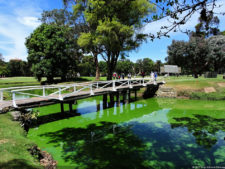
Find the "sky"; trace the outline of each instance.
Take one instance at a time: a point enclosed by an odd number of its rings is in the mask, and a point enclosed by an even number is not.
[[[41,18],[41,13],[45,10],[50,10],[58,8],[63,8],[62,0],[4,0],[0,0],[0,53],[2,53],[5,61],[9,61],[11,59],[18,58],[24,60],[26,60],[28,54],[26,48],[24,44],[26,39],[33,31],[36,28],[41,24],[38,18]],[[170,32],[170,38],[166,38],[156,39],[153,42],[149,41],[145,42],[136,50],[129,53],[129,59],[135,62],[138,59],[149,58],[155,61],[158,60],[165,61],[165,57],[167,57],[167,48],[172,42],[172,40],[188,40],[188,36],[186,34],[179,32]],[[166,25],[168,23],[167,19],[164,19],[150,24],[146,24],[142,31],[145,33],[156,33],[162,25]],[[188,23],[181,27],[184,30],[189,29],[194,31],[194,27],[198,22],[199,13],[195,13]],[[225,16],[219,16],[220,22],[220,29],[225,31]],[[216,9],[216,12],[224,12],[225,6],[225,0],[219,0],[218,3],[222,5],[220,8]]]

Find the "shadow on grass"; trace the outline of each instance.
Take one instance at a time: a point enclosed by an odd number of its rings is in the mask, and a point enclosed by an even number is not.
[[[27,164],[25,160],[23,159],[17,159],[4,163],[0,163],[0,168],[3,169],[41,169],[41,167],[37,167]]]

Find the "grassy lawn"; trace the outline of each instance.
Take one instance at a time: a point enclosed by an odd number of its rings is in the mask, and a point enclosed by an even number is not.
[[[40,81],[39,83],[34,77],[9,77],[5,78],[0,78],[0,88],[16,87],[23,86],[27,86],[40,85]],[[73,81],[65,82],[63,82],[63,84],[68,83],[75,83],[79,82],[94,81],[95,79],[95,77],[81,76],[83,77],[78,78]],[[101,77],[100,80],[106,80],[106,77]],[[47,78],[43,78],[42,81],[45,81],[46,79]]]
[[[27,139],[24,130],[21,128],[19,123],[11,120],[11,115],[7,114],[0,114],[0,168],[9,169],[19,168],[24,169],[32,169],[41,168],[39,162],[31,156],[29,152],[28,153],[28,148],[32,146],[32,142]]]
[[[178,96],[183,96],[188,97],[192,99],[197,99],[216,100],[225,100],[225,87],[220,86],[219,84],[225,84],[225,79],[222,78],[222,75],[220,75],[216,78],[208,78],[200,77],[196,79],[192,77],[183,76],[177,77],[169,77],[165,78],[166,84],[165,86],[168,87],[172,87],[178,92]],[[216,91],[216,92],[209,93],[205,93],[204,89],[209,87],[213,87]]]

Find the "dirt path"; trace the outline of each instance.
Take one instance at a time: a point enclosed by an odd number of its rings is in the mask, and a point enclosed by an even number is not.
[[[216,92],[215,88],[213,87],[207,87],[205,88],[204,89],[205,93],[209,93]]]

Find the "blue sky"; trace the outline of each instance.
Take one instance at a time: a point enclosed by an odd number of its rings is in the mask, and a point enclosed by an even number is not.
[[[37,19],[41,17],[42,10],[51,10],[57,8],[62,8],[63,6],[62,0],[5,0],[0,0],[0,53],[2,53],[6,62],[13,58],[19,58],[26,61],[27,53],[26,48],[24,44],[25,40],[35,28],[37,28],[40,23]],[[160,60],[164,61],[164,60],[167,55],[167,46],[170,45],[173,39],[178,40],[188,40],[187,35],[179,32],[173,32],[169,35],[172,37],[168,38],[157,39],[152,42],[148,41],[147,43],[143,43],[136,51],[130,52],[129,60],[135,61],[142,58],[148,57],[155,61]],[[146,33],[156,33],[162,25],[168,24],[168,20],[165,19],[146,25],[143,30]],[[182,27],[183,30],[188,29],[193,29],[197,22],[199,14],[197,12],[187,24]],[[220,29],[225,31],[225,16],[219,16],[220,20]],[[225,6],[224,0],[221,0],[217,2],[223,6],[216,10],[219,12],[224,12]]]

